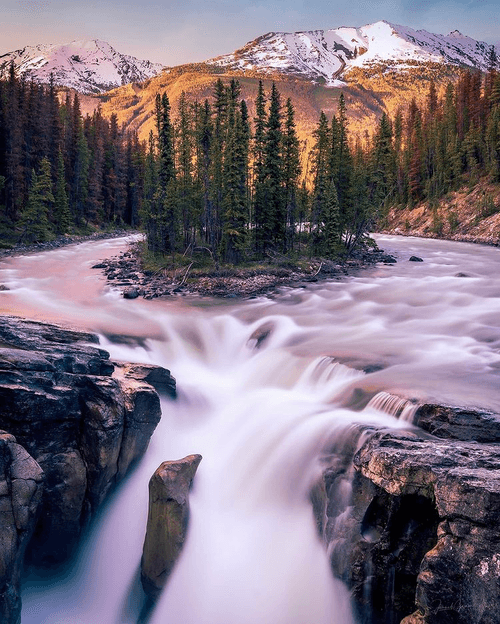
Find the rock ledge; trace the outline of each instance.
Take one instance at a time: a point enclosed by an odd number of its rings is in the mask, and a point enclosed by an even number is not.
[[[111,363],[107,352],[99,348],[97,336],[42,323],[5,316],[0,318],[0,428],[5,433],[0,433],[0,561],[0,620],[6,624],[18,624],[20,615],[19,580],[24,558],[34,565],[52,565],[65,561],[73,550],[83,529],[112,489],[125,475],[146,450],[151,436],[160,419],[160,402],[155,383],[160,391],[175,395],[175,381],[165,369],[144,365]]]

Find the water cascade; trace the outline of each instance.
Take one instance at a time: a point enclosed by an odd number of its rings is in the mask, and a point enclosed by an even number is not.
[[[309,495],[320,474],[325,454],[353,452],[364,436],[376,427],[409,427],[416,404],[429,398],[456,403],[478,403],[494,409],[499,407],[498,374],[500,363],[500,264],[497,250],[450,243],[385,237],[378,243],[401,258],[397,265],[377,267],[341,282],[320,282],[302,289],[285,290],[281,296],[227,304],[200,300],[124,301],[118,292],[110,291],[90,265],[123,247],[124,241],[88,244],[11,260],[0,266],[0,281],[12,288],[0,298],[0,310],[67,322],[101,332],[101,342],[115,359],[149,362],[168,367],[177,379],[178,400],[163,399],[163,417],[143,461],[113,497],[91,529],[69,573],[56,577],[33,573],[25,582],[23,624],[133,624],[147,621],[156,624],[343,624],[354,622],[346,588],[332,576],[327,552],[318,536]],[[147,482],[160,462],[195,453],[203,456],[192,490],[190,527],[185,549],[155,610],[148,615],[137,579],[147,514]],[[137,347],[116,342],[116,333],[137,337]],[[339,493],[339,510],[349,499],[348,479]],[[424,257],[424,263],[405,262],[413,254]],[[454,277],[459,270],[470,278]]]

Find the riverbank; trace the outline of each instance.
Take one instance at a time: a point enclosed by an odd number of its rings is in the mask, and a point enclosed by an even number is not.
[[[434,205],[424,202],[413,207],[394,207],[390,209],[385,219],[384,227],[380,228],[381,233],[398,235],[450,240],[458,242],[466,242],[496,246],[500,246],[500,186],[483,182],[471,188],[465,188],[447,195]]]
[[[250,266],[222,268],[218,270],[198,270],[191,272],[192,264],[182,266],[175,270],[161,269],[153,271],[145,267],[142,243],[131,243],[128,250],[116,256],[96,264],[93,268],[102,270],[111,286],[121,290],[125,298],[133,299],[139,297],[147,299],[180,295],[194,295],[221,298],[246,298],[272,294],[282,287],[293,287],[328,279],[341,279],[362,269],[380,262],[395,263],[396,259],[376,247],[357,250],[351,258],[342,263],[323,259],[312,259],[295,262],[283,256],[271,259],[265,263],[256,263]]]
[[[134,230],[127,230],[119,229],[109,232],[96,232],[86,235],[76,235],[62,236],[50,241],[36,243],[29,245],[17,245],[8,249],[0,249],[0,259],[8,257],[11,257],[44,251],[49,251],[73,244],[89,241],[93,241],[118,238],[139,233]]]

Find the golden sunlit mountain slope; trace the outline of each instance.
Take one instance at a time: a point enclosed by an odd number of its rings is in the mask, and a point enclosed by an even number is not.
[[[138,133],[141,139],[146,140],[155,126],[154,114],[156,93],[167,92],[175,117],[181,92],[185,92],[189,100],[202,102],[213,95],[215,82],[220,78],[226,83],[234,77],[240,81],[242,96],[247,102],[251,118],[255,113],[254,101],[257,93],[259,79],[263,80],[265,91],[269,92],[273,79],[281,93],[283,102],[290,96],[296,109],[297,132],[307,152],[313,141],[312,135],[322,109],[329,118],[337,111],[340,93],[345,93],[351,136],[363,138],[367,132],[372,133],[378,120],[384,111],[393,115],[397,108],[406,104],[413,98],[420,102],[426,96],[431,79],[441,88],[450,80],[454,81],[460,71],[459,67],[438,63],[406,63],[399,68],[393,62],[391,67],[378,63],[362,68],[353,68],[344,79],[344,86],[334,87],[322,85],[301,77],[279,74],[262,76],[256,72],[224,70],[207,64],[186,65],[167,70],[143,84],[132,83],[108,92],[98,98],[86,101],[84,110],[90,111],[99,101],[103,115],[109,117],[113,112],[117,115],[119,123]]]

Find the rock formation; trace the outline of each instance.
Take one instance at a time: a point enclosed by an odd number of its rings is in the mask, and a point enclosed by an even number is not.
[[[141,578],[144,590],[148,596],[154,600],[158,597],[166,582],[178,558],[186,539],[189,514],[189,491],[198,466],[202,458],[201,455],[190,455],[181,460],[163,462],[155,472],[149,483],[149,509],[146,533],[141,564]]]
[[[0,317],[0,429],[5,430],[9,444],[25,453],[27,475],[38,469],[36,496],[32,494],[26,527],[16,522],[17,536],[15,559],[2,572],[7,579],[0,589],[0,604],[13,604],[17,599],[18,568],[25,548],[30,562],[45,565],[64,561],[72,551],[83,528],[111,490],[124,476],[133,464],[144,452],[161,415],[159,397],[152,383],[171,395],[175,393],[175,381],[166,370],[153,366],[111,363],[107,352],[97,347],[98,339],[95,335],[63,329],[59,327],[10,317]],[[10,553],[14,543],[13,538],[0,538],[0,560]],[[1,534],[10,531],[8,514],[0,516]],[[7,477],[6,496],[10,496],[8,472],[14,470],[5,463],[4,473]],[[0,620],[9,624],[18,622],[14,616]],[[41,497],[35,522],[35,502]],[[19,476],[27,479],[32,486],[33,478]]]
[[[36,515],[42,496],[43,471],[23,447],[17,444],[15,437],[0,430],[0,621],[9,624],[19,624],[21,606],[19,592],[20,577],[22,570],[24,553],[35,526]]]
[[[323,478],[313,497],[320,530],[328,546],[334,573],[345,581],[352,591],[359,620],[362,624],[492,624],[499,621],[498,610],[500,595],[500,534],[498,527],[500,506],[500,419],[491,413],[434,405],[424,405],[416,412],[416,421],[435,435],[422,430],[362,432],[353,442],[353,451],[358,442],[359,447],[352,460],[346,455],[329,459],[323,473]],[[352,476],[352,491],[343,498],[340,494]]]

